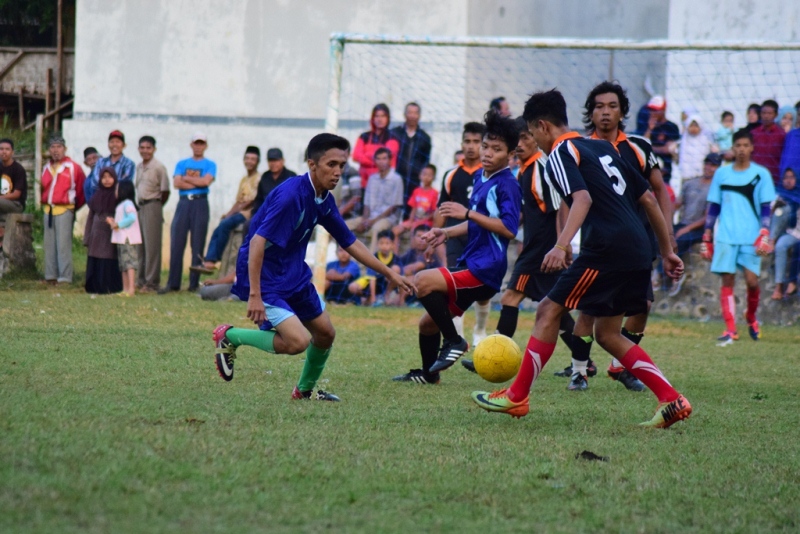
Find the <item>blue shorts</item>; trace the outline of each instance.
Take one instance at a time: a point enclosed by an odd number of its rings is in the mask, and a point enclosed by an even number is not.
[[[317,292],[315,286],[309,282],[306,286],[288,297],[269,292],[262,295],[266,313],[266,319],[260,326],[260,330],[271,330],[290,317],[296,315],[301,322],[310,321],[318,317],[324,312],[326,305],[322,298]]]
[[[713,257],[711,265],[711,272],[718,274],[735,274],[738,268],[744,268],[758,275],[761,273],[761,257],[755,254],[755,245],[736,245],[721,243],[715,243]]]

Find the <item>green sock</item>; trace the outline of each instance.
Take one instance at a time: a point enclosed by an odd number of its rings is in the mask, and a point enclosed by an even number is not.
[[[275,353],[274,342],[275,332],[250,329],[236,328],[231,328],[226,333],[227,338],[236,348],[242,345],[255,347],[267,352]]]
[[[302,392],[313,390],[323,371],[327,360],[333,347],[325,349],[319,348],[310,343],[306,352],[306,359],[302,373],[297,385],[298,389]]]

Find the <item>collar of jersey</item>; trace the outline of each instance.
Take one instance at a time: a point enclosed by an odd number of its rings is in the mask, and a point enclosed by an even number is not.
[[[542,151],[537,151],[537,152],[520,165],[518,175],[524,172],[535,162],[542,156]]]
[[[326,191],[326,192],[325,196],[321,197],[321,198],[316,195],[316,190],[310,177],[310,172],[306,173],[308,177],[309,183],[311,187],[314,194],[314,198],[316,203],[318,204],[322,204],[330,193],[330,191]]]
[[[504,168],[497,171],[491,175],[489,176],[482,175],[481,177],[482,183],[484,183],[500,173],[501,173],[506,170],[510,170],[508,166],[504,167]]]
[[[616,147],[620,143],[628,139],[626,135],[622,130],[618,130],[618,134],[615,140],[612,144]],[[602,140],[597,134],[595,130],[591,135],[589,139]]]
[[[459,161],[459,167],[469,174],[472,174],[481,168],[482,168],[482,166],[479,162],[476,166],[469,168],[465,166],[463,159],[460,163]]]
[[[575,138],[579,138],[581,137],[579,133],[574,131],[570,131],[563,134],[554,140],[553,147],[557,146],[562,142],[571,139]]]

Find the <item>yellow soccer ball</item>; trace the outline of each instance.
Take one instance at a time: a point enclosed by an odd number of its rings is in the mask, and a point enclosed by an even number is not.
[[[493,383],[499,383],[507,381],[516,376],[521,365],[522,355],[519,346],[509,337],[499,334],[495,334],[487,337],[476,346],[473,357],[473,362],[477,373],[486,380]]]

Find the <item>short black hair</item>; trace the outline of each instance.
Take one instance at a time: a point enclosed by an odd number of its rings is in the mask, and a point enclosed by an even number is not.
[[[494,110],[491,110],[486,113],[484,118],[485,128],[484,138],[491,140],[502,140],[507,146],[508,151],[511,152],[516,148],[519,142],[519,133],[515,119],[504,117],[498,112]]]
[[[619,100],[621,117],[620,121],[618,125],[619,130],[624,131],[625,126],[624,119],[628,116],[630,109],[630,102],[627,96],[626,90],[619,84],[611,81],[604,81],[594,87],[587,96],[584,107],[583,122],[588,131],[594,131],[596,128],[592,121],[593,112],[596,105],[596,97],[602,94],[612,93],[617,95]]]
[[[379,147],[375,152],[373,156],[373,159],[377,159],[378,156],[382,154],[387,154],[390,160],[392,160],[391,159],[393,155],[390,149],[389,149],[385,147]]]
[[[432,170],[435,178],[437,172],[437,168],[434,164],[428,163],[422,168],[428,168]]]
[[[566,103],[562,94],[555,88],[550,90],[536,93],[530,96],[524,107],[523,116],[527,123],[543,120],[550,122],[556,126],[568,126],[568,121],[566,109]]]
[[[750,131],[746,129],[742,128],[737,131],[733,134],[732,141],[734,144],[737,140],[746,138],[753,144],[753,137]]]
[[[503,101],[506,101],[506,98],[504,96],[500,96],[495,98],[490,101],[490,110],[500,111],[501,105]]]
[[[522,116],[515,118],[515,122],[517,129],[518,133],[520,133],[529,132],[529,128],[527,123]]]
[[[779,105],[778,104],[775,100],[769,99],[767,100],[766,100],[762,103],[761,108],[765,107],[769,107],[773,108],[776,113],[777,113],[779,109]]]
[[[118,182],[117,191],[117,202],[118,204],[126,200],[130,200],[132,202],[136,205],[135,194],[135,187],[133,181],[129,180]]]
[[[430,226],[426,224],[422,224],[414,228],[413,233],[413,234],[417,234],[419,231],[426,232],[431,230]]]
[[[12,139],[8,138],[0,138],[0,144],[8,144],[10,145],[12,150],[14,149],[14,144]]]
[[[313,161],[318,162],[323,155],[329,150],[333,149],[337,149],[346,151],[350,151],[350,144],[348,140],[340,136],[329,133],[322,133],[315,136],[310,140],[306,150],[307,158]]]
[[[379,240],[383,238],[387,238],[393,241],[394,239],[394,235],[392,231],[390,230],[384,230],[380,232],[379,232],[377,236],[377,240]]]
[[[729,111],[725,110],[721,115],[721,120],[725,120],[725,118],[729,116],[732,118],[734,117],[733,113]]]
[[[462,134],[462,141],[465,134],[478,134],[482,139],[485,132],[485,128],[484,124],[477,122],[469,122],[464,124],[464,128]]]
[[[149,135],[144,135],[146,136],[142,136],[139,140],[139,144],[143,143],[144,142],[149,143],[154,147],[156,147],[156,141],[154,137]]]
[[[454,156],[463,155],[464,151],[461,149],[459,149],[454,152]]]
[[[416,101],[412,101],[407,103],[404,109],[406,109],[410,106],[413,106],[417,108],[420,112],[421,114],[421,107]]]

